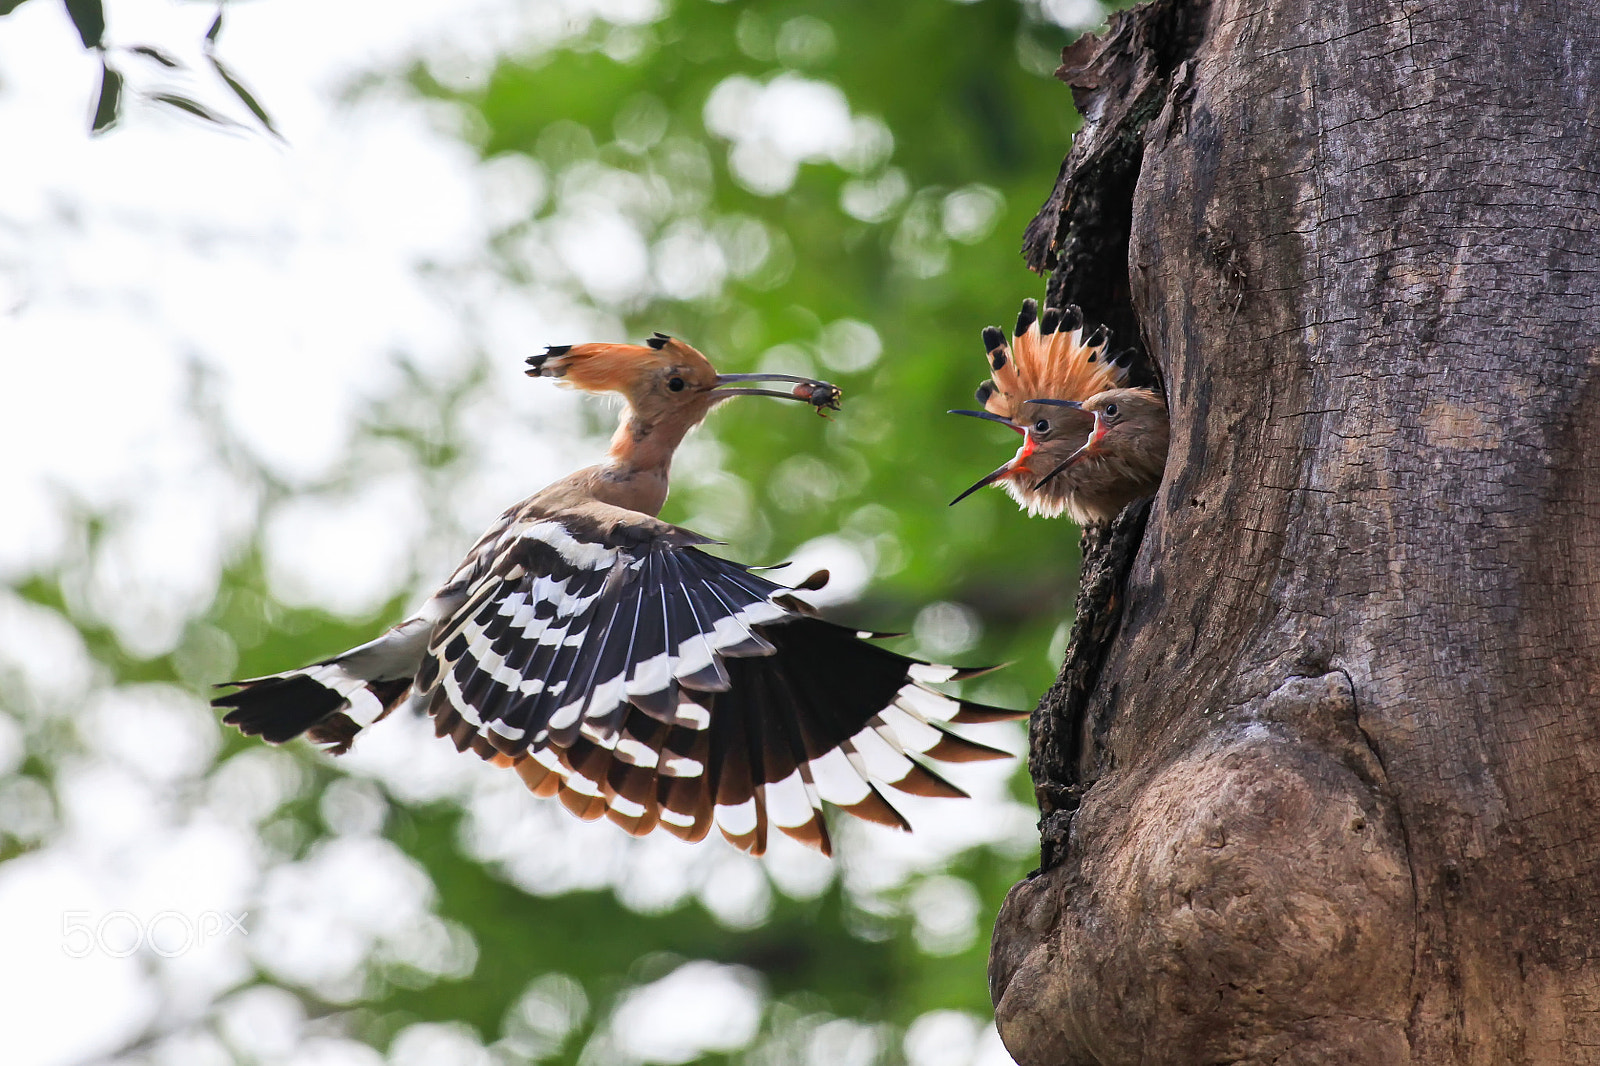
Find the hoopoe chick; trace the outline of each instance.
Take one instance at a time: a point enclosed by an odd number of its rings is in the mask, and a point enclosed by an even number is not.
[[[505,512],[417,613],[370,642],[305,668],[232,683],[238,689],[214,701],[239,730],[279,744],[301,735],[343,753],[359,731],[400,708],[433,717],[437,735],[517,773],[536,794],[555,797],[584,820],[604,816],[638,836],[659,828],[690,841],[704,838],[713,824],[737,847],[761,854],[773,827],[827,853],[831,846],[822,801],[881,824],[910,829],[882,789],[929,796],[963,796],[925,761],[1001,758],[1007,754],[949,732],[947,724],[1018,718],[1025,714],[962,701],[928,686],[978,674],[909,659],[866,642],[871,635],[821,620],[789,589],[700,550],[709,539],[656,518],[668,494],[670,462],[682,438],[716,405],[734,396],[772,396],[837,410],[840,390],[824,381],[778,374],[718,374],[698,350],[659,333],[642,346],[603,344],[555,347],[528,359],[529,376],[556,378],[588,392],[620,392],[626,405],[605,461],[561,479]],[[761,381],[791,384],[787,391],[755,387]],[[824,573],[796,588],[819,588]]]
[[[1024,301],[1010,346],[996,326],[982,331],[992,374],[975,395],[985,410],[952,412],[999,422],[1024,436],[1024,442],[1012,460],[988,474],[953,500],[952,505],[983,486],[999,483],[1030,513],[1053,517],[1064,512],[1082,525],[1111,520],[1129,502],[1154,493],[1160,484],[1168,446],[1169,428],[1166,404],[1155,390],[1127,387],[1129,355],[1109,357],[1109,331],[1103,324],[1085,336],[1081,312],[1074,306],[1046,309],[1041,317],[1034,299]]]

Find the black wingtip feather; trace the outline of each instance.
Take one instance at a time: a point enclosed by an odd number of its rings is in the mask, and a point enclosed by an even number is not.
[[[991,381],[985,381],[979,385],[974,395],[976,400],[980,406],[985,406],[995,391],[995,384]]]
[[[825,587],[831,578],[830,570],[825,569],[819,569],[804,580],[792,587],[796,590],[816,591]]]
[[[1069,304],[1061,309],[1061,315],[1058,328],[1063,331],[1071,331],[1081,328],[1084,321],[1081,309],[1076,304]]]
[[[961,700],[958,712],[950,718],[950,722],[960,724],[972,724],[1019,720],[1030,717],[1031,711],[1002,708]]]
[[[1054,335],[1059,330],[1063,312],[1058,308],[1050,307],[1045,310],[1040,320],[1041,335]]]
[[[1005,668],[1011,663],[1000,663],[992,665],[963,668],[956,668],[949,679],[953,681],[964,681],[987,675]]]
[[[982,339],[985,346],[985,352],[988,353],[1004,345],[1004,337],[1002,332],[997,326],[987,326],[982,331]]]
[[[660,350],[673,338],[669,335],[658,331],[654,333],[650,337],[646,339],[646,343],[651,349]]]

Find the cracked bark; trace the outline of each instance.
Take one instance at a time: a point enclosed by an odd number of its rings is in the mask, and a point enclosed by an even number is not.
[[[1089,541],[1074,640],[1059,680],[1034,715],[1031,761],[1042,812],[1042,871],[1014,888],[996,924],[990,976],[1002,1038],[1025,1066],[1142,1063],[1600,1063],[1600,529],[1600,108],[1600,23],[1580,0],[1485,0],[1469,6],[1394,0],[1154,0],[1063,56],[1085,124],[1025,245],[1031,264],[1053,268],[1050,293],[1141,337],[1169,389],[1174,437],[1162,493]]]

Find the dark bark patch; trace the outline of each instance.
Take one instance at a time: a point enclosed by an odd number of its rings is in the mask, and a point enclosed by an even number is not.
[[[1148,499],[1129,506],[1110,524],[1085,529],[1080,548],[1084,560],[1068,647],[1058,680],[1045,694],[1031,719],[1029,768],[1041,812],[1041,868],[1047,870],[1058,864],[1064,855],[1072,817],[1081,796],[1097,776],[1094,737],[1104,732],[1105,722],[1089,720],[1089,698],[1097,689],[1103,664],[1118,631],[1123,613],[1125,579],[1142,540],[1151,505]]]
[[[1091,320],[1107,323],[1121,344],[1136,347],[1134,385],[1160,384],[1160,368],[1149,362],[1132,303],[1127,268],[1134,188],[1143,156],[1147,125],[1160,113],[1171,123],[1188,105],[1192,67],[1187,61],[1198,45],[1207,4],[1160,0],[1114,14],[1104,36],[1085,35],[1065,49],[1056,76],[1070,85],[1083,123],[1048,199],[1026,229],[1022,255],[1035,272],[1052,271],[1047,298],[1051,306],[1079,305]]]

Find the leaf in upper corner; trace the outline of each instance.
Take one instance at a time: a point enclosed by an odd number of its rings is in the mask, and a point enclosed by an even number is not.
[[[17,8],[25,0],[0,0],[0,16],[7,15]]]
[[[116,122],[119,116],[121,95],[123,80],[121,74],[103,62],[101,85],[92,122],[91,133],[98,134],[108,131]]]
[[[101,0],[64,0],[64,5],[87,50],[101,47],[105,29],[105,18]]]
[[[220,126],[237,126],[235,122],[195,101],[172,93],[152,93],[149,98],[155,101],[173,107]]]
[[[167,53],[153,46],[145,45],[131,46],[128,51],[152,60],[169,69],[181,68],[183,64]]]
[[[216,56],[208,54],[207,58],[217,73],[252,113],[266,130],[281,140],[282,136],[276,128],[269,115],[250,92],[229,69]]]
[[[205,34],[205,39],[208,44],[214,45],[222,27],[223,17],[223,9],[219,6],[216,16]]]

